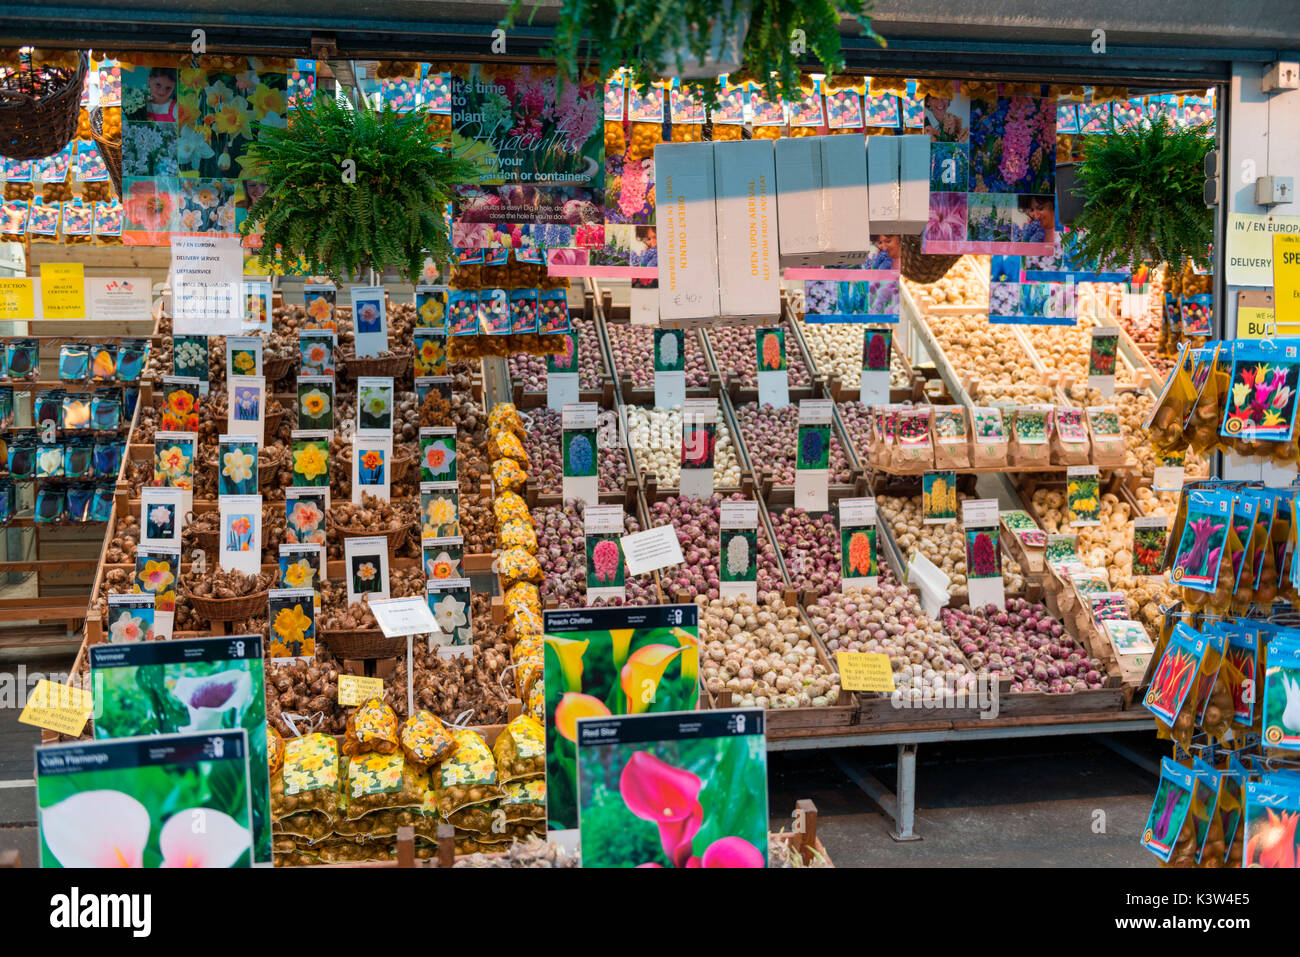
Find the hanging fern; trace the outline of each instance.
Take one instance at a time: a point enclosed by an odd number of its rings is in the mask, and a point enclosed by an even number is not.
[[[317,96],[311,109],[296,110],[287,129],[259,126],[259,139],[248,147],[252,172],[269,187],[250,210],[242,228],[243,235],[262,232],[261,265],[273,266],[278,253],[288,264],[301,258],[310,273],[345,281],[369,269],[395,269],[413,283],[419,278],[427,254],[444,263],[451,255],[445,208],[457,185],[472,181],[475,166],[445,149],[447,143],[429,134],[423,114],[349,107],[330,96]]]
[[[1188,259],[1208,268],[1207,249],[1213,238],[1213,215],[1203,202],[1204,158],[1213,146],[1213,137],[1200,129],[1177,129],[1162,115],[1135,128],[1113,131],[1103,136],[1085,137],[1084,159],[1077,166],[1078,185],[1074,192],[1084,198],[1085,206],[1073,225],[1083,231],[1078,248],[1084,261],[1126,263],[1135,269],[1144,263],[1170,263],[1177,267]]]
[[[726,29],[735,11],[749,11],[750,18],[741,43],[742,72],[731,80],[748,78],[763,84],[767,97],[801,98],[801,63],[815,61],[819,70],[830,75],[844,68],[840,26],[844,17],[856,21],[865,37],[884,43],[871,27],[868,0],[561,0],[553,41],[546,52],[556,61],[565,79],[575,79],[580,62],[590,61],[605,77],[626,66],[632,82],[644,92],[654,80],[684,71],[680,53],[685,49],[699,61],[707,60],[712,42],[710,22],[723,22],[723,44],[734,40],[734,31]],[[501,25],[509,30],[521,10],[532,5],[527,0],[508,0],[510,7]],[[716,104],[718,83],[713,79],[698,81],[706,103]],[[806,51],[795,52],[795,30],[802,31]]]

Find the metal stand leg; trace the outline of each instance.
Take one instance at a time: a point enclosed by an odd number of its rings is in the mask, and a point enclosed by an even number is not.
[[[833,758],[838,767],[893,820],[895,826],[890,835],[897,841],[909,841],[922,840],[921,836],[914,833],[916,744],[898,744],[897,796],[860,763],[837,754]]]

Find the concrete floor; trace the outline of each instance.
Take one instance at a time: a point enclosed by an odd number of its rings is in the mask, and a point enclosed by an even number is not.
[[[1154,777],[1099,744],[1080,737],[922,745],[918,752],[916,832],[923,840],[898,844],[889,835],[893,823],[841,771],[828,751],[773,753],[769,760],[769,802],[773,830],[788,828],[796,800],[810,797],[819,810],[819,837],[838,867],[905,866],[1032,867],[1154,867],[1156,859],[1137,843],[1156,789]],[[36,729],[17,723],[18,709],[0,708],[0,850],[17,847],[26,866],[37,865],[34,789],[20,784],[31,780]],[[72,656],[23,655],[5,651],[0,659],[0,676],[13,676],[20,661],[29,673],[67,671]],[[846,752],[888,786],[894,787],[894,747]],[[1123,734],[1123,742],[1158,761],[1161,751],[1153,735]],[[1104,812],[1104,834],[1093,830],[1098,811]]]

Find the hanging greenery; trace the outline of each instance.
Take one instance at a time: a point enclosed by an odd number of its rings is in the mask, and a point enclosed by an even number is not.
[[[1126,263],[1135,269],[1144,263],[1169,263],[1179,266],[1187,259],[1208,268],[1207,251],[1213,237],[1213,214],[1203,201],[1204,158],[1213,146],[1213,135],[1199,129],[1176,129],[1164,115],[1133,128],[1114,131],[1102,136],[1085,137],[1084,157],[1077,167],[1077,185],[1074,193],[1084,198],[1084,208],[1072,225],[1084,231],[1079,248],[1087,261]]]
[[[270,267],[280,255],[286,263],[301,259],[310,273],[345,281],[370,270],[395,269],[413,283],[421,274],[426,255],[445,263],[451,254],[445,209],[455,186],[472,180],[474,165],[449,151],[447,142],[429,133],[424,114],[376,110],[364,104],[354,109],[331,96],[317,96],[312,107],[295,111],[286,130],[262,126],[259,139],[248,148],[254,174],[268,186],[252,207],[242,227],[243,234],[262,232],[261,264]]]
[[[741,70],[730,79],[751,79],[764,85],[767,96],[798,100],[801,95],[801,65],[819,64],[816,68],[830,75],[844,68],[840,26],[846,16],[857,22],[865,36],[884,44],[871,27],[869,0],[561,0],[554,38],[546,53],[555,59],[564,78],[575,79],[584,60],[597,65],[604,77],[626,67],[631,82],[643,91],[657,78],[684,74],[693,64],[708,61],[719,47],[725,49],[739,38]],[[698,81],[706,102],[715,104],[719,86],[715,76]],[[510,7],[502,26],[508,29],[529,0],[508,0]]]

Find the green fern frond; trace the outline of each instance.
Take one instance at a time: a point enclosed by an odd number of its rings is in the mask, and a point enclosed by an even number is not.
[[[274,265],[278,253],[286,263],[302,258],[311,271],[344,282],[371,268],[380,271],[395,269],[412,283],[420,277],[426,252],[445,262],[451,249],[443,208],[457,186],[474,181],[475,165],[443,148],[446,141],[429,133],[422,113],[399,114],[388,107],[380,113],[365,105],[354,110],[325,95],[316,97],[312,108],[296,110],[287,129],[260,127],[260,137],[248,150],[268,188],[250,210],[242,228],[244,235],[261,232],[263,245],[258,260],[265,266]],[[356,163],[354,181],[345,180],[345,161]]]

